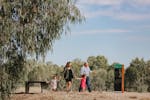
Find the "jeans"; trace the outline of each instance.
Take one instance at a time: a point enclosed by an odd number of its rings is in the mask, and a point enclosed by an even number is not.
[[[86,85],[89,92],[91,92],[91,88],[90,79],[88,75],[86,78]],[[79,91],[80,93],[82,89],[80,84]]]

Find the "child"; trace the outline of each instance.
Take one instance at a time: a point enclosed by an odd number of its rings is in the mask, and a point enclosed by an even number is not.
[[[76,78],[81,80],[80,85],[82,89],[83,93],[85,91],[86,87],[86,75],[84,73],[81,78]]]
[[[57,89],[57,81],[58,81],[56,76],[53,76],[53,78],[50,83],[50,84],[52,91],[56,91]]]
[[[82,91],[85,91],[86,87],[86,75],[84,73],[82,76],[80,86],[81,84]]]

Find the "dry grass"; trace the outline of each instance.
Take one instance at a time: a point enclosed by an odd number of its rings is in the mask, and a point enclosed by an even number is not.
[[[150,100],[150,93],[143,93],[127,92],[123,93],[119,92],[100,92],[94,91],[91,93],[86,92],[82,93],[76,92],[78,91],[66,93],[67,92],[55,92],[44,90],[44,92],[42,93],[40,93],[40,88],[34,87],[33,86],[30,90],[30,94],[25,94],[24,92],[24,88],[21,88],[16,91],[16,94],[14,94],[11,96],[11,100]]]
[[[138,99],[141,100],[150,100],[150,98],[140,98],[142,99]]]

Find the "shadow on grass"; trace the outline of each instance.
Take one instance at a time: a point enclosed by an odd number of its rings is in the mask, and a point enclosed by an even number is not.
[[[137,97],[135,96],[130,96],[129,98],[133,99],[137,99]]]

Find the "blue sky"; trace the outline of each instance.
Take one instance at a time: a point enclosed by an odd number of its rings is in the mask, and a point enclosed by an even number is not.
[[[61,39],[54,42],[53,52],[48,52],[46,57],[46,61],[51,61],[59,65],[63,65],[68,61],[70,61],[76,58],[80,58],[82,61],[86,61],[87,57],[91,56],[104,55],[108,60],[109,64],[112,64],[114,62],[119,62],[125,64],[125,66],[128,66],[132,59],[136,57],[143,58],[146,60],[150,60],[150,6],[150,0],[78,0],[76,5],[78,6],[81,11],[82,14],[86,17],[86,21],[81,24],[72,25],[71,28],[71,33],[66,34],[68,35],[63,35]]]

